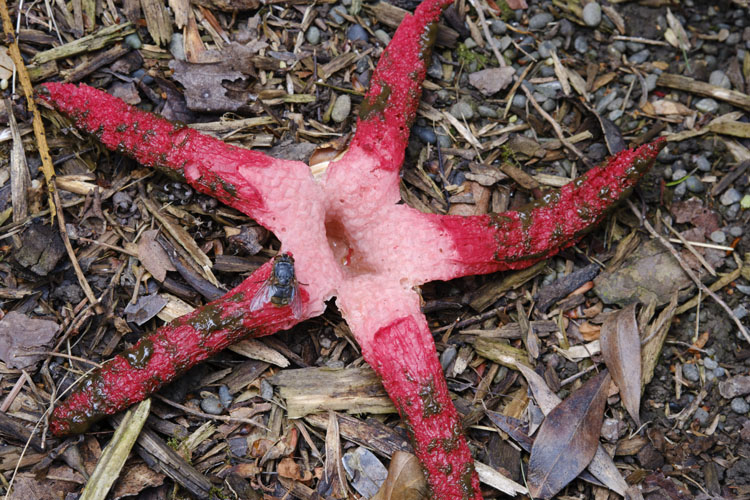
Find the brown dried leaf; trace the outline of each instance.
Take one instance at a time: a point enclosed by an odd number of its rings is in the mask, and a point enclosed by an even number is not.
[[[689,50],[691,47],[687,34],[679,20],[674,16],[669,8],[667,10],[667,21],[669,29],[665,31],[665,39],[673,46],[682,50]]]
[[[338,422],[335,412],[329,410],[329,416],[325,444],[325,475],[318,484],[317,491],[324,498],[347,498],[346,483],[341,458],[341,443]]]
[[[541,426],[531,451],[528,478],[530,495],[535,498],[551,498],[584,470],[596,454],[610,380],[608,372],[604,371],[591,379],[548,414]]]
[[[639,412],[640,406],[642,364],[639,332],[635,314],[635,303],[624,309],[608,316],[601,329],[600,343],[604,360],[614,381],[620,390],[620,394],[623,404],[637,425],[640,426]]]
[[[490,96],[504,89],[512,82],[515,71],[511,66],[499,68],[491,68],[475,72],[469,75],[469,80],[470,84],[479,90],[484,96]]]
[[[378,492],[371,500],[419,500],[427,498],[427,486],[425,478],[418,460],[413,454],[401,451],[396,451],[392,457],[387,478]]]
[[[143,232],[138,242],[138,258],[149,273],[158,281],[163,282],[166,276],[167,271],[176,271],[176,270],[164,248],[155,240],[159,233],[159,230],[155,229]]]
[[[45,351],[50,347],[59,327],[56,322],[48,320],[31,318],[15,311],[10,311],[0,322],[0,358],[9,368],[24,369],[31,367],[45,356],[39,355],[26,355],[26,351]]]

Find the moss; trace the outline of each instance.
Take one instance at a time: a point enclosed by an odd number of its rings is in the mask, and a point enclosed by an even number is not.
[[[480,70],[487,66],[488,62],[488,58],[487,55],[476,52],[466,47],[462,42],[458,47],[457,52],[458,61],[464,66],[467,67],[472,63],[476,63],[476,69]]]

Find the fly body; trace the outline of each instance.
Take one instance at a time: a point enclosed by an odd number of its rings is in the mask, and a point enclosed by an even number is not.
[[[293,314],[298,319],[301,315],[301,302],[298,289],[298,282],[296,278],[294,267],[294,260],[290,254],[282,254],[275,257],[271,274],[261,286],[253,298],[250,305],[251,311],[261,309],[265,304],[270,303],[278,307],[291,306]]]

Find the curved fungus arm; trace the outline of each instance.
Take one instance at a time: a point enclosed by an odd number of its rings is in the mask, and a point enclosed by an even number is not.
[[[373,167],[383,172],[383,184],[380,189],[388,193],[393,203],[398,200],[399,171],[403,162],[410,131],[420,100],[422,83],[425,77],[437,31],[437,24],[443,9],[452,4],[454,0],[425,0],[418,6],[413,15],[407,15],[397,29],[392,40],[382,54],[372,77],[370,87],[360,107],[357,130],[350,146],[350,152],[342,158],[338,165],[334,163],[330,168],[359,169],[365,173]],[[370,163],[358,161],[363,154],[376,161]]]
[[[309,176],[309,168],[302,163],[276,159],[262,153],[233,146],[180,124],[176,124],[138,109],[107,93],[83,84],[45,83],[39,86],[37,97],[71,119],[76,127],[95,136],[109,149],[128,155],[143,165],[166,170],[182,178],[198,190],[257,219],[267,210],[266,200],[278,187],[278,179],[286,175],[289,179],[299,177],[301,172]]]
[[[663,138],[637,148],[623,151],[611,158],[605,165],[594,168],[572,182],[517,211],[469,217],[424,215],[452,242],[452,249],[444,256],[446,264],[435,268],[428,280],[447,280],[462,276],[525,268],[545,259],[574,244],[591,228],[595,226],[617,202],[627,197],[642,176],[652,165],[659,152],[666,144]]]
[[[140,340],[135,346],[122,352],[86,377],[66,400],[54,409],[50,422],[50,430],[55,436],[83,432],[95,422],[108,415],[116,413],[145,398],[195,365],[245,337],[258,337],[272,334],[280,330],[287,329],[306,318],[296,318],[292,306],[279,307],[269,303],[252,312],[251,302],[272,271],[273,260],[263,266],[225,296],[173,321]],[[302,286],[299,291],[303,309],[310,299]]]
[[[423,467],[431,492],[430,498],[438,500],[472,499],[478,500],[482,498],[478,479],[456,410],[450,398],[432,336],[424,316],[419,312],[417,304],[413,313],[393,320],[370,334],[363,335],[354,326],[352,331],[360,344],[364,358],[381,378],[385,388],[398,410],[408,429],[415,452]]]

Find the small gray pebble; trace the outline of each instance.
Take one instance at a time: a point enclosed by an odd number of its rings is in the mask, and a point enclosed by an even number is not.
[[[201,400],[200,406],[203,412],[213,415],[218,415],[223,412],[224,408],[219,399],[214,396],[210,396]]]
[[[442,134],[438,134],[437,138],[438,144],[439,147],[444,148],[448,148],[452,147],[452,141],[450,137],[446,135]]]
[[[617,97],[617,98],[610,102],[606,107],[607,110],[612,111],[619,108],[623,105],[624,99],[620,97]]]
[[[542,107],[545,111],[550,112],[557,108],[556,102],[554,99],[547,99],[542,105]]]
[[[736,46],[740,41],[741,37],[740,33],[734,32],[736,33],[731,33],[724,42],[727,46],[732,47]]]
[[[748,310],[742,305],[740,305],[733,309],[733,313],[737,318],[737,319],[741,320],[748,316]]]
[[[608,119],[613,122],[619,119],[624,113],[621,109],[615,109],[608,114]]]
[[[648,74],[645,78],[646,87],[649,92],[654,90],[655,89],[657,85],[658,75],[654,74]]]
[[[536,90],[544,95],[548,98],[552,98],[556,96],[559,91],[560,93],[562,86],[559,81],[548,82],[542,83],[536,86]]]
[[[607,146],[603,143],[597,142],[591,144],[586,151],[587,155],[594,161],[600,161],[606,157],[608,153]]]
[[[512,102],[512,106],[516,107],[521,108],[525,107],[526,103],[526,96],[521,94],[516,94],[513,98]]]
[[[477,47],[477,43],[475,42],[473,38],[469,37],[464,40],[464,44],[467,49],[472,49]]]
[[[429,67],[427,71],[427,75],[434,79],[438,80],[442,80],[443,76],[443,71],[442,66],[439,60],[435,57]]]
[[[383,30],[379,29],[374,32],[375,36],[383,45],[387,45],[390,43],[391,39],[389,35]]]
[[[718,103],[714,99],[708,98],[704,98],[699,100],[695,103],[695,108],[699,111],[706,113],[715,113],[718,109]]]
[[[673,192],[674,197],[678,199],[682,198],[685,195],[687,191],[687,187],[685,183],[684,182],[679,184],[675,187],[675,188]]]
[[[260,396],[265,400],[270,401],[273,397],[273,386],[265,378],[261,380],[260,389]]]
[[[331,117],[335,123],[340,123],[345,121],[350,114],[351,110],[351,97],[347,94],[343,94],[337,98],[335,102],[332,110]]]
[[[705,172],[709,172],[711,169],[711,162],[707,159],[705,155],[701,155],[694,158],[694,162],[696,166],[700,171]]]
[[[338,24],[342,24],[345,20],[341,14],[347,14],[347,9],[343,6],[337,6],[329,11],[329,16],[334,22]]]
[[[738,414],[743,415],[750,411],[750,405],[742,397],[737,397],[731,400],[730,406],[733,411]]]
[[[726,236],[724,232],[720,230],[716,230],[710,234],[710,238],[714,243],[721,244],[725,243],[726,239]]]
[[[602,12],[601,7],[598,3],[594,2],[589,2],[583,9],[582,16],[584,21],[587,26],[591,27],[595,27],[599,25],[601,21],[602,17]]]
[[[630,56],[629,61],[632,64],[641,64],[645,62],[650,56],[650,49],[644,49]]]
[[[735,220],[737,217],[741,208],[740,203],[735,203],[730,206],[727,210],[724,215],[726,220]]]
[[[183,61],[185,60],[185,55],[183,39],[183,35],[180,33],[174,33],[170,39],[169,50],[175,59]]]
[[[697,176],[692,175],[687,178],[685,182],[686,188],[688,190],[692,193],[697,193],[695,194],[701,193],[705,191],[705,186],[701,180]]]
[[[744,230],[742,226],[734,226],[729,229],[730,236],[734,237],[740,237],[744,234]]]
[[[728,89],[731,88],[731,83],[728,76],[724,72],[720,70],[715,70],[710,74],[709,81],[710,84],[713,85]]]
[[[474,112],[471,105],[467,102],[462,100],[455,103],[450,109],[450,114],[460,120],[464,119],[469,120],[473,118]]]
[[[307,31],[305,35],[306,41],[312,45],[317,45],[320,41],[321,37],[321,33],[318,27],[312,25]]]
[[[689,381],[694,382],[699,381],[700,377],[698,367],[694,364],[690,363],[682,364],[682,370],[684,378]]]
[[[543,65],[541,68],[540,72],[540,76],[543,77],[551,77],[555,76],[555,71],[553,66],[547,65]]]
[[[499,40],[499,50],[502,52],[512,45],[512,39],[511,37],[506,35]]]
[[[641,43],[637,42],[628,42],[627,41],[626,46],[629,51],[633,53],[643,50],[645,47],[645,45]]]
[[[698,422],[702,427],[707,425],[709,422],[710,416],[708,412],[702,408],[698,408],[695,412],[693,416]]]
[[[369,35],[365,29],[361,25],[357,24],[353,24],[347,31],[347,38],[351,41],[369,41]]]
[[[681,168],[677,168],[677,169],[673,171],[672,178],[673,181],[678,181],[682,179],[687,175],[687,171],[686,170]]]
[[[547,101],[548,97],[546,95],[539,92],[535,92],[532,94],[534,99],[540,104],[546,101]]]
[[[490,25],[490,29],[493,34],[498,35],[504,35],[507,31],[507,26],[505,22],[501,20],[494,20]]]
[[[541,57],[545,59],[551,56],[551,55],[555,50],[555,45],[551,41],[547,40],[539,44],[538,50]]]
[[[574,48],[578,53],[583,54],[587,52],[588,48],[588,43],[585,37],[581,35],[581,36],[576,37],[574,41]]]
[[[560,29],[560,34],[565,37],[570,36],[575,32],[575,28],[572,22],[567,19],[563,19],[559,21]]]
[[[726,370],[722,367],[718,367],[713,370],[714,375],[716,378],[720,378],[726,375]]]
[[[233,398],[227,386],[222,384],[219,388],[219,399],[222,405],[227,408],[232,404]]]
[[[705,358],[703,361],[704,366],[706,369],[713,370],[718,367],[718,364],[714,359],[710,358]]]
[[[416,137],[417,137],[424,143],[435,144],[437,141],[437,137],[434,131],[431,127],[413,126],[412,131]]]
[[[132,77],[137,80],[139,80],[148,86],[154,82],[154,78],[150,75],[142,67],[132,73]]]
[[[125,37],[124,41],[125,45],[135,50],[139,50],[142,46],[142,43],[139,37],[135,32]]]
[[[483,105],[479,105],[477,108],[477,112],[478,112],[480,116],[487,118],[497,118],[498,114],[496,110],[492,107]]]
[[[724,206],[728,206],[739,202],[743,197],[741,192],[734,188],[729,188],[720,196],[720,201]]]
[[[529,19],[528,29],[533,30],[540,30],[546,27],[550,23],[554,21],[554,17],[548,13],[541,13],[535,15]]]

